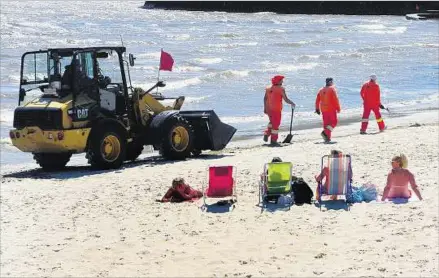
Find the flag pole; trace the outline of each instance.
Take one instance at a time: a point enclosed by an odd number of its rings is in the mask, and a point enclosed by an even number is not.
[[[163,48],[161,48],[159,63],[158,72],[157,82],[159,82],[160,71],[161,61],[161,57],[163,50]],[[156,89],[156,94],[158,94],[158,85]]]

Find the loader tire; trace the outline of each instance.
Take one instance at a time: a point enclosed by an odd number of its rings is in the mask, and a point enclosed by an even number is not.
[[[165,123],[165,127],[160,152],[164,158],[174,160],[182,160],[190,156],[193,149],[194,137],[194,132],[192,127],[187,120],[182,117],[178,115],[173,115],[175,116],[169,118]]]
[[[93,133],[87,155],[88,161],[93,169],[115,169],[120,168],[125,159],[126,155],[126,136],[123,130],[117,126],[105,125],[101,127],[98,127]]]
[[[35,153],[34,152],[33,157],[37,163],[41,166],[44,171],[51,171],[62,170],[70,160],[72,154],[70,153]]]
[[[127,144],[126,156],[125,161],[134,161],[139,157],[142,152],[144,148],[143,144],[134,141],[132,142]]]

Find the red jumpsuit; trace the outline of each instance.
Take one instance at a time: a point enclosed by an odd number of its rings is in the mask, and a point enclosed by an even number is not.
[[[274,85],[266,88],[266,106],[267,110],[266,112],[269,117],[270,122],[267,126],[267,128],[264,133],[264,135],[271,136],[271,142],[277,142],[278,138],[278,134],[279,128],[281,122],[282,102],[284,90],[283,86],[278,85]]]
[[[381,103],[380,98],[380,88],[378,84],[374,81],[369,81],[364,83],[361,89],[360,94],[363,100],[363,112],[361,128],[361,132],[366,132],[368,124],[370,113],[372,111],[374,112],[377,123],[380,131],[384,130],[385,125],[380,113],[380,107]]]
[[[327,86],[321,88],[318,93],[316,99],[315,106],[316,110],[320,110],[322,112],[323,122],[323,131],[326,135],[329,140],[331,139],[331,134],[333,130],[336,126],[338,121],[337,117],[337,113],[339,113],[341,108],[339,102],[338,98],[337,93],[334,86]]]

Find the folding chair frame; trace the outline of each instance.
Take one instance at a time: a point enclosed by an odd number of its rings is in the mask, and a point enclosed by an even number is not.
[[[236,190],[236,173],[237,169],[236,166],[228,165],[219,166],[221,165],[216,165],[214,166],[209,166],[207,169],[207,187],[204,186],[204,183],[202,183],[203,200],[203,204],[201,208],[204,211],[207,207],[206,199],[208,198],[223,199],[230,197],[232,197],[232,201],[234,201],[232,207],[233,210],[235,208],[235,204],[238,200],[238,198]],[[209,187],[210,175],[210,168],[228,167],[232,166],[232,177],[233,181],[232,190],[232,195],[228,196],[220,197],[210,197],[206,196],[206,192]]]
[[[279,196],[281,195],[277,193],[275,194],[270,194],[267,192],[268,174],[268,165],[270,164],[274,164],[279,162],[277,162],[273,162],[269,163],[265,163],[264,166],[264,171],[262,175],[262,178],[259,183],[259,206],[261,206],[262,210],[266,207],[265,201],[263,200],[267,197],[272,196]],[[292,163],[290,162],[280,162],[279,163],[288,163],[290,164],[290,175],[289,182],[290,186],[293,186],[291,185],[292,179]],[[291,207],[291,203],[288,208],[289,210]],[[291,187],[291,191],[290,192],[292,191],[292,187]]]
[[[348,173],[349,177],[347,182],[348,183],[343,186],[346,186],[346,191],[344,195],[342,196],[345,196],[345,201],[349,211],[350,209],[350,202],[348,202],[348,196],[350,196],[352,192],[352,160],[350,155],[346,155],[342,154],[341,156],[345,159],[348,159]],[[318,188],[319,196],[318,200],[320,211],[321,211],[323,190],[322,178],[318,183]],[[334,158],[330,155],[326,155],[321,158],[321,174],[324,168],[324,162],[325,158],[330,159]],[[330,195],[328,194],[323,194],[326,195]]]

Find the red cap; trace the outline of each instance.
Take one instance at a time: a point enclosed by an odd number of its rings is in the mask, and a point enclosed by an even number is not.
[[[277,75],[273,77],[272,80],[272,84],[275,85],[279,84],[284,78],[285,77],[281,75]]]

